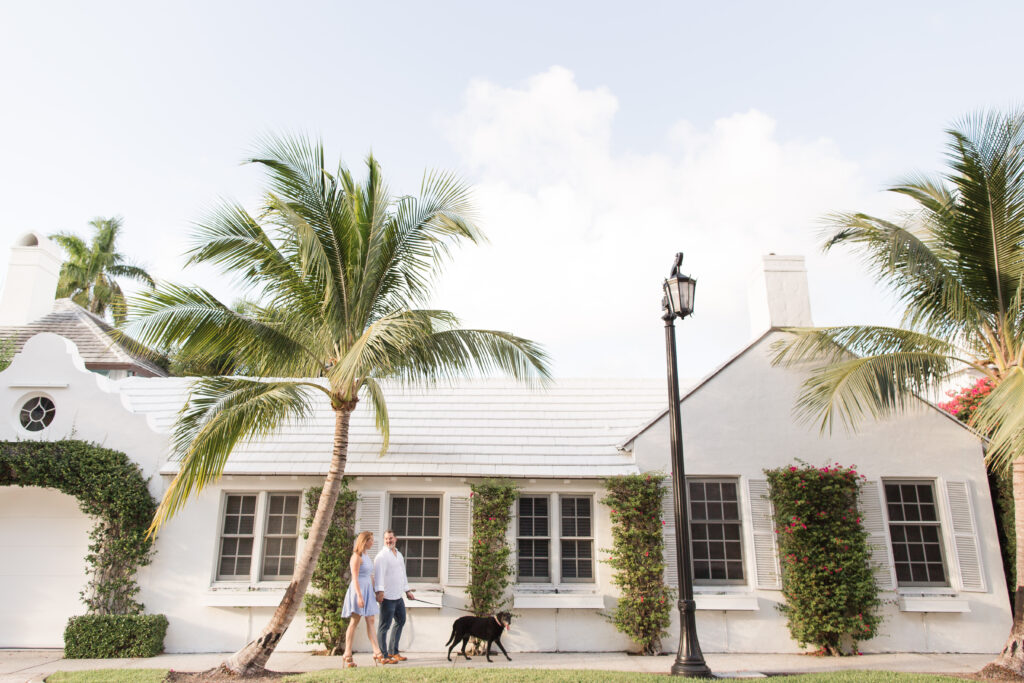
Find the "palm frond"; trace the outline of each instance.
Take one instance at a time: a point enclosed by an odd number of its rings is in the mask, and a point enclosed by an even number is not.
[[[323,369],[321,356],[301,342],[304,331],[297,326],[303,319],[282,317],[268,322],[239,313],[223,303],[205,289],[166,284],[156,289],[141,292],[133,299],[127,328],[140,342],[160,348],[178,348],[184,361],[211,360],[227,356],[237,357],[244,367],[258,376],[308,377],[320,375]]]
[[[375,422],[375,427],[382,437],[382,443],[380,454],[382,456],[387,452],[390,442],[390,423],[385,395],[381,386],[374,378],[370,377],[365,379],[363,386],[371,403],[374,414]]]
[[[856,429],[865,418],[882,419],[904,410],[949,373],[950,359],[944,355],[921,352],[899,352],[867,357],[857,357],[833,363],[813,371],[804,384],[796,402],[795,413],[798,420],[805,422],[817,422],[822,432],[831,431],[838,419],[847,429]]]
[[[328,392],[313,383],[273,381],[260,381],[229,377],[209,377],[197,380],[193,385],[188,400],[180,411],[175,426],[172,441],[175,459],[180,462],[180,468],[159,505],[150,528],[150,533],[155,532],[184,505],[189,497],[201,491],[221,476],[230,454],[237,444],[243,440],[266,437],[288,421],[299,421],[307,418],[312,412],[312,389]]]
[[[138,266],[127,264],[115,264],[107,267],[107,272],[114,277],[126,277],[147,284],[150,288],[155,287],[155,282],[151,275],[145,270]]]

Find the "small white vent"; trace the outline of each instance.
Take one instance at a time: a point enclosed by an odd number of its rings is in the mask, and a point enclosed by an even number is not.
[[[865,482],[860,492],[858,507],[861,514],[861,525],[869,535],[867,540],[871,553],[871,564],[880,590],[890,591],[895,590],[896,585],[892,563],[890,545],[882,506],[879,486],[878,482]]]
[[[466,586],[469,579],[469,569],[468,560],[472,510],[470,497],[466,496],[453,496],[448,498],[448,545],[446,583],[453,586]]]
[[[966,481],[946,481],[947,500],[949,505],[951,525],[962,590],[970,592],[985,592],[986,588],[971,499],[970,490]]]
[[[774,530],[773,509],[769,496],[769,485],[767,480],[748,480],[747,486],[751,525],[753,539],[757,586],[762,589],[781,590],[780,570]]]

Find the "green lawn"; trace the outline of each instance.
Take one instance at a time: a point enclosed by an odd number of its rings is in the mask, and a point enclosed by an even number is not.
[[[365,666],[347,670],[330,670],[300,674],[278,680],[289,683],[329,683],[337,681],[408,681],[428,683],[455,682],[475,683],[480,682],[511,683],[541,681],[552,681],[556,683],[618,682],[625,683],[642,679],[664,678],[663,674],[585,670],[499,669],[488,670],[480,668],[410,668],[392,667],[386,668]],[[955,683],[963,679],[925,674],[909,674],[880,671],[845,671],[792,676],[771,677],[771,683]],[[47,678],[47,683],[159,683],[167,675],[167,670],[153,669],[118,669],[75,672],[58,672]]]

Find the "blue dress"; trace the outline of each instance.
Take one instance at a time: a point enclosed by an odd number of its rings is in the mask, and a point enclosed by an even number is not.
[[[379,606],[375,598],[373,590],[372,574],[374,565],[368,554],[363,554],[358,577],[359,586],[364,600],[364,607],[360,608],[358,604],[354,581],[350,583],[346,593],[341,616],[346,618],[353,614],[364,616],[376,616],[379,612]]]

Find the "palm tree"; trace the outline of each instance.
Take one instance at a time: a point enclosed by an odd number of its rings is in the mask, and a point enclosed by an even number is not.
[[[906,309],[900,327],[856,326],[789,330],[794,334],[776,348],[775,362],[786,364],[825,360],[808,378],[797,401],[797,413],[829,430],[837,420],[854,429],[865,418],[882,418],[905,409],[958,370],[988,377],[995,387],[978,408],[970,424],[981,434],[991,435],[987,448],[988,466],[1001,472],[1012,468],[1017,544],[1017,580],[1013,626],[1004,650],[991,665],[1024,674],[1024,482],[1024,170],[1024,112],[990,113],[970,116],[948,131],[948,170],[939,178],[916,176],[890,189],[915,201],[917,210],[894,222],[859,213],[837,214],[829,218],[824,249],[847,244],[859,251],[871,273],[892,288]]]
[[[106,218],[98,217],[88,223],[96,230],[90,245],[72,233],[58,233],[50,237],[67,251],[69,258],[61,267],[56,297],[69,297],[78,305],[103,318],[109,309],[116,324],[120,325],[124,321],[126,312],[125,296],[115,278],[130,278],[154,287],[154,280],[144,269],[128,263],[123,255],[116,251],[116,243],[123,224],[123,219],[119,217]]]
[[[212,263],[246,284],[254,302],[240,314],[201,288],[167,285],[141,296],[132,326],[149,344],[179,348],[183,358],[214,360],[228,356],[254,374],[254,378],[214,376],[197,379],[176,423],[172,443],[181,465],[152,522],[155,530],[184,505],[188,497],[218,479],[236,442],[271,434],[282,422],[307,418],[316,400],[329,401],[335,416],[332,459],[305,546],[283,600],[259,636],[221,665],[234,674],[258,675],[300,606],[323,544],[345,469],[350,417],[360,399],[369,400],[387,449],[389,425],[382,379],[435,382],[474,372],[503,371],[521,380],[547,380],[547,355],[533,342],[504,332],[459,329],[457,317],[447,311],[413,308],[426,302],[440,266],[457,242],[483,239],[473,220],[468,189],[450,174],[426,173],[419,196],[391,197],[376,159],[366,158],[367,176],[359,183],[342,164],[333,173],[325,166],[322,145],[297,138],[265,139],[260,156],[249,161],[266,168],[269,184],[262,207],[254,217],[238,204],[224,203],[198,225],[188,263]]]

